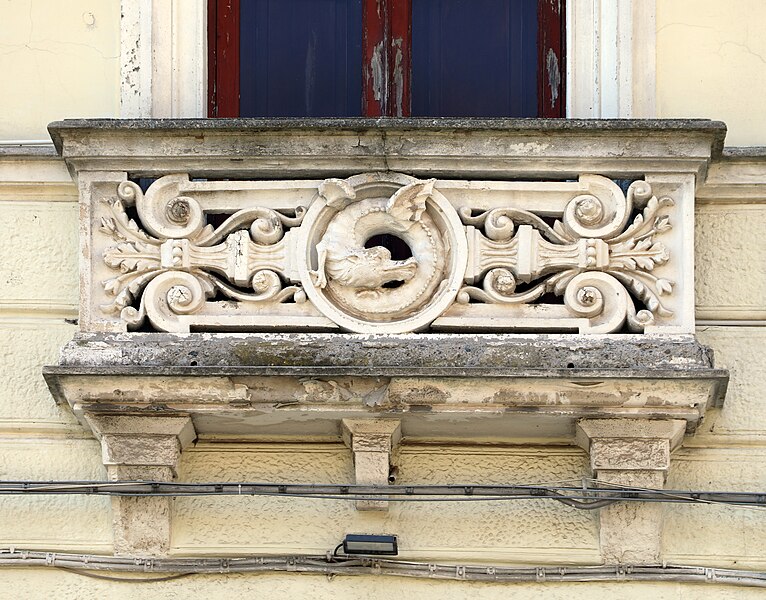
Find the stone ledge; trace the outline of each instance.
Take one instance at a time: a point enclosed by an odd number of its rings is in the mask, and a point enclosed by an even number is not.
[[[66,377],[169,377],[198,379],[220,377],[374,377],[468,379],[472,378],[525,379],[591,380],[595,379],[616,380],[644,380],[715,381],[720,384],[716,389],[711,407],[721,407],[729,372],[723,369],[698,369],[690,372],[677,369],[520,369],[469,367],[450,367],[340,366],[296,366],[292,365],[274,366],[265,365],[228,367],[224,366],[197,367],[191,366],[150,366],[116,365],[112,366],[49,366],[43,368],[43,373],[55,395],[55,388],[59,379]]]
[[[0,159],[22,159],[29,158],[33,159],[42,158],[57,158],[58,154],[52,143],[45,145],[24,145],[20,144],[11,146],[0,146]]]
[[[69,403],[82,420],[84,413],[119,414],[191,414],[198,433],[255,436],[262,440],[306,438],[338,439],[342,419],[401,417],[403,435],[419,439],[464,440],[515,439],[531,435],[545,439],[573,439],[575,422],[581,417],[608,418],[684,419],[693,433],[707,409],[722,404],[729,373],[713,367],[712,352],[689,336],[464,335],[245,334],[137,334],[79,334],[62,351],[60,366],[45,367],[44,374],[56,401]]]
[[[256,131],[315,130],[344,128],[362,130],[370,129],[391,130],[420,129],[425,130],[514,130],[538,133],[549,131],[610,131],[614,132],[679,131],[698,133],[710,133],[720,138],[721,143],[726,133],[726,124],[720,121],[694,118],[686,119],[583,119],[446,117],[432,118],[417,117],[403,118],[291,118],[227,118],[205,119],[67,119],[50,123],[48,129],[54,144],[60,153],[62,145],[61,132],[68,130],[121,130],[125,131],[136,130],[172,131],[180,130],[206,131]]]
[[[514,441],[531,438],[553,441],[573,441],[576,420],[583,418],[681,419],[693,433],[708,408],[722,404],[729,373],[712,367],[712,353],[689,336],[658,338],[647,336],[549,336],[278,334],[249,335],[229,334],[81,334],[63,349],[61,366],[45,367],[44,374],[56,400],[68,403],[83,421],[85,414],[191,415],[198,434],[231,434],[264,440],[339,439],[342,419],[395,418],[402,420],[402,434],[412,439],[454,441]]]
[[[766,147],[733,147],[725,148],[722,154],[711,164],[704,184],[697,189],[696,198],[697,204],[763,204],[766,200]]]
[[[202,367],[224,369],[246,367],[254,373],[257,367],[263,368],[262,373],[308,370],[315,367],[332,368],[359,367],[359,374],[380,369],[440,369],[458,374],[460,369],[471,370],[478,375],[515,370],[518,374],[526,370],[560,370],[563,377],[587,370],[627,372],[632,370],[649,369],[656,373],[666,369],[681,376],[684,371],[708,370],[713,366],[713,351],[688,335],[654,337],[645,335],[509,334],[417,334],[385,335],[302,333],[245,334],[215,333],[172,334],[154,333],[132,333],[100,334],[79,333],[61,350],[60,363],[61,367],[158,367],[166,370],[187,367],[198,368],[187,372],[203,373]]]
[[[564,178],[585,172],[642,177],[645,172],[693,172],[703,177],[709,161],[721,155],[726,129],[722,122],[698,119],[632,120],[411,118],[407,119],[360,119],[83,119],[52,122],[48,128],[57,150],[66,160],[73,174],[80,170],[130,171],[133,175],[150,177],[180,171],[203,177],[241,177],[276,178],[340,176],[369,171],[402,171],[414,176],[485,177],[496,178],[555,175]]]

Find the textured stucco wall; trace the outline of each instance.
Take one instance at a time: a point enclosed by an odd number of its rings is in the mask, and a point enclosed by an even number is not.
[[[0,71],[2,79],[0,98],[0,139],[47,139],[47,122],[69,117],[116,117],[119,112],[120,0],[4,0],[0,5]]]
[[[677,117],[702,117],[723,120],[729,126],[728,146],[766,145],[766,113],[762,99],[766,94],[766,38],[763,34],[763,24],[766,19],[766,2],[757,0],[656,0],[656,62],[657,116],[662,118]]]
[[[77,202],[76,189],[61,161],[50,158],[5,158],[0,154],[0,224],[5,232],[0,245],[0,327],[3,342],[0,346],[0,480],[88,479],[105,477],[98,443],[85,434],[70,411],[54,404],[41,375],[41,367],[56,360],[60,346],[73,336],[76,327],[69,321],[77,317]],[[42,548],[65,547],[72,551],[111,551],[111,523],[108,498],[49,497],[29,498],[1,496],[0,504],[0,548],[11,545]]]
[[[695,235],[696,255],[696,302],[698,310],[698,318],[731,319],[766,318],[766,238],[763,234],[766,229],[766,206],[762,203],[739,203],[735,204],[697,204]]]
[[[599,560],[596,515],[561,506],[550,507],[545,501],[428,504],[418,503],[395,503],[388,513],[367,513],[356,511],[351,502],[335,501],[228,498],[185,499],[176,500],[172,541],[175,552],[212,554],[246,552],[324,553],[335,546],[347,532],[399,533],[402,555],[415,559],[491,561],[496,560],[530,563],[555,562],[591,563]],[[533,482],[576,480],[586,471],[586,458],[578,448],[479,448],[404,446],[401,453],[399,483],[406,484]],[[190,481],[205,481],[215,472],[224,480],[326,482],[352,482],[351,454],[341,445],[320,445],[308,450],[295,446],[257,447],[204,444],[184,454],[180,477]]]

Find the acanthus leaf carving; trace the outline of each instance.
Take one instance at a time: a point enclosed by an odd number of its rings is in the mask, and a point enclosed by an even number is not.
[[[188,331],[191,326],[239,329],[292,326],[325,329],[334,326],[357,332],[409,332],[428,328],[507,329],[578,329],[582,332],[638,331],[674,319],[676,277],[663,236],[672,235],[672,198],[655,195],[647,181],[634,181],[625,192],[612,180],[596,175],[582,175],[578,182],[555,185],[568,199],[549,210],[503,202],[499,196],[490,204],[472,205],[470,194],[455,200],[443,195],[438,180],[420,180],[394,173],[372,173],[314,183],[314,199],[303,204],[268,200],[268,185],[244,181],[241,204],[234,201],[238,183],[226,184],[226,200],[217,200],[214,191],[225,187],[215,182],[191,181],[186,174],[158,178],[144,193],[133,181],[120,183],[115,197],[105,198],[97,228],[114,243],[102,251],[103,264],[113,273],[101,282],[107,303],[102,305],[103,314],[119,315],[131,328],[140,327],[147,318],[153,327],[169,331]],[[214,226],[207,217],[218,212],[227,215]],[[530,193],[547,184],[528,182]]]
[[[264,207],[237,211],[217,228],[204,223],[204,216],[195,199],[183,196],[167,197],[168,182],[189,181],[186,176],[171,176],[154,182],[145,195],[134,182],[123,182],[118,187],[116,199],[104,199],[110,214],[100,219],[100,230],[116,242],[102,253],[104,263],[121,274],[102,281],[104,292],[114,299],[100,308],[107,314],[120,314],[131,328],[140,327],[147,316],[154,327],[168,331],[189,330],[176,316],[196,313],[217,293],[232,300],[245,303],[281,303],[291,300],[300,303],[306,300],[300,285],[285,285],[279,273],[289,280],[291,276],[284,227],[299,226],[306,208],[297,206],[292,217]],[[154,221],[152,232],[166,236],[176,234],[188,237],[153,237],[141,228],[126,212],[125,204],[136,206],[139,213]],[[164,212],[156,203],[161,196],[167,201]],[[159,224],[157,214],[163,214],[168,222]],[[152,193],[152,187],[159,185],[163,190]],[[238,286],[250,287],[254,293],[245,291]],[[176,225],[184,225],[182,230],[172,231]],[[197,222],[192,228],[187,226],[193,219]],[[130,306],[140,298],[138,307]]]

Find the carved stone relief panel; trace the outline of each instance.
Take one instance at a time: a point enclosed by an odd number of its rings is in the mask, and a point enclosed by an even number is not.
[[[128,179],[114,184],[112,193],[100,193],[91,217],[91,305],[92,320],[108,330],[149,329],[173,332],[203,331],[342,330],[363,333],[398,333],[447,330],[622,332],[679,332],[687,300],[677,290],[690,287],[682,281],[689,268],[674,250],[683,246],[679,222],[684,220],[671,195],[656,193],[648,180],[636,180],[623,188],[607,177],[585,173],[575,182],[514,182],[421,180],[399,173],[366,173],[343,179],[276,181],[194,181],[182,173],[159,178],[144,191]]]
[[[397,333],[420,330],[429,325],[452,304],[464,278],[467,258],[467,243],[463,227],[454,208],[434,187],[435,180],[421,181],[399,174],[364,174],[344,180],[328,179],[319,185],[319,195],[309,209],[298,239],[298,261],[302,284],[311,301],[326,315],[341,327],[351,331]],[[377,236],[388,236],[382,239],[410,256],[400,260],[394,260],[390,249],[374,244]]]

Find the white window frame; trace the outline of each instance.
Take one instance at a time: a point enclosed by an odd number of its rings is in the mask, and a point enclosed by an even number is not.
[[[569,0],[567,4],[566,115],[570,118],[653,118],[656,114],[656,17],[655,0]],[[128,118],[202,118],[207,117],[207,0],[121,0],[121,117]]]
[[[121,0],[121,118],[191,118],[207,116],[207,0]]]
[[[656,0],[568,0],[566,17],[567,35],[566,113],[568,118],[655,118],[656,112]]]

